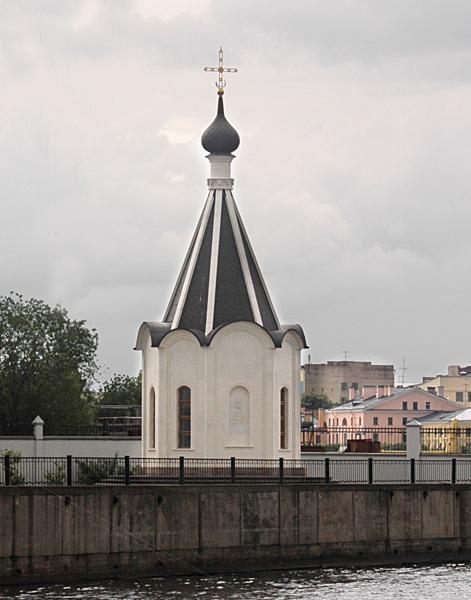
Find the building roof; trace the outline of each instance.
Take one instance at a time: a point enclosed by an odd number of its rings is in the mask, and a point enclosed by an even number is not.
[[[280,325],[239,213],[230,190],[211,190],[163,320],[172,323],[176,327],[201,331],[206,334],[223,324],[238,321],[249,321],[257,322],[269,331],[280,329]],[[210,279],[214,279],[212,289],[210,289]]]
[[[352,400],[330,409],[332,412],[355,411],[362,411],[379,408],[381,404],[389,401],[394,398],[395,399],[405,397],[413,392],[418,392],[434,399],[438,397],[448,402],[446,399],[416,387],[409,388],[395,388],[389,396],[386,395],[379,398],[374,394],[365,398],[360,395]]]
[[[471,422],[471,409],[467,408],[469,409],[464,409],[453,412],[438,411],[426,416],[418,418],[416,419],[422,424],[429,424],[434,423],[438,424],[443,423],[448,423],[455,420],[459,422]]]
[[[279,321],[232,193],[232,178],[214,179],[217,185],[210,190],[162,322],[145,322],[141,327],[136,348],[140,347],[139,337],[143,326],[150,332],[152,346],[158,347],[166,335],[176,329],[187,330],[194,334],[201,345],[208,345],[216,333],[224,326],[236,322],[249,322],[257,324],[271,336],[275,347],[280,347],[285,336],[290,330],[298,335],[303,347],[307,347],[304,333],[300,325],[281,325]],[[224,117],[222,96],[219,96],[217,117],[203,135],[202,145],[213,154],[226,154],[229,163],[232,158],[231,151],[237,148],[240,137]]]

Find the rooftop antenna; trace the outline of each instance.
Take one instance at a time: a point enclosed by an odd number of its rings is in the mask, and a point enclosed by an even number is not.
[[[342,351],[344,352],[344,360],[346,363],[347,359],[347,358],[349,351],[347,350]]]
[[[405,374],[408,369],[406,367],[406,363],[405,358],[403,358],[402,365],[402,387],[404,387],[405,383]]]

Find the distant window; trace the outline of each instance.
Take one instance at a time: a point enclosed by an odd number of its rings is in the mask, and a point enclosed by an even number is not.
[[[340,419],[336,418],[336,426],[340,425],[339,424],[339,420]]]
[[[344,382],[342,382],[341,385],[341,391],[347,391],[348,389],[348,383]]]
[[[361,427],[362,423],[362,419],[360,416],[359,420],[359,424]]]
[[[191,392],[190,388],[186,386],[183,386],[177,389],[178,411],[178,448],[191,448]]]
[[[430,410],[431,409],[431,405],[430,401],[427,401],[425,404],[425,408],[426,410]]]
[[[378,417],[373,417],[373,425],[378,425]]]
[[[402,420],[402,424],[404,425],[406,424],[408,419],[407,417],[403,417]]]
[[[467,401],[468,403],[471,402],[471,392],[468,391],[467,394]]]
[[[436,394],[436,388],[434,387],[427,387],[427,391],[430,393]]]
[[[359,389],[359,385],[356,381],[355,383],[352,383],[352,387],[354,390],[358,390]]]
[[[347,426],[347,419],[345,418],[343,418],[342,422],[342,426],[345,427]]]
[[[459,402],[463,402],[463,397],[464,393],[462,392],[456,392],[456,401]]]
[[[413,402],[413,410],[416,411],[418,410],[418,402]]]
[[[403,401],[402,404],[402,410],[408,410],[408,405],[407,401]]]
[[[388,426],[392,426],[393,424],[393,417],[388,417]]]

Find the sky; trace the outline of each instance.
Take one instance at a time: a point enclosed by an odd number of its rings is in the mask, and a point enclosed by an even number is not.
[[[0,0],[0,295],[14,291],[60,305],[98,331],[101,378],[138,371],[141,357],[132,349],[142,320],[161,320],[204,201],[209,167],[199,138],[215,116],[217,97],[213,74],[203,73],[203,67],[216,65],[219,45],[224,45],[226,66],[238,67],[239,73],[226,76],[225,113],[242,138],[233,165],[236,199],[281,322],[302,324],[308,338],[310,362],[349,359],[394,364],[400,381],[405,358],[407,382],[446,371],[449,364],[470,364],[471,321],[469,317],[471,230],[471,2],[463,0],[171,0]]]

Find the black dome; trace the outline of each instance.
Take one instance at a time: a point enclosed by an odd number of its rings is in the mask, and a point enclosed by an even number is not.
[[[211,153],[218,154],[229,154],[236,150],[240,143],[240,139],[238,133],[230,124],[225,117],[224,112],[223,99],[221,94],[218,101],[218,108],[217,115],[215,119],[202,135],[202,144],[205,150]]]

